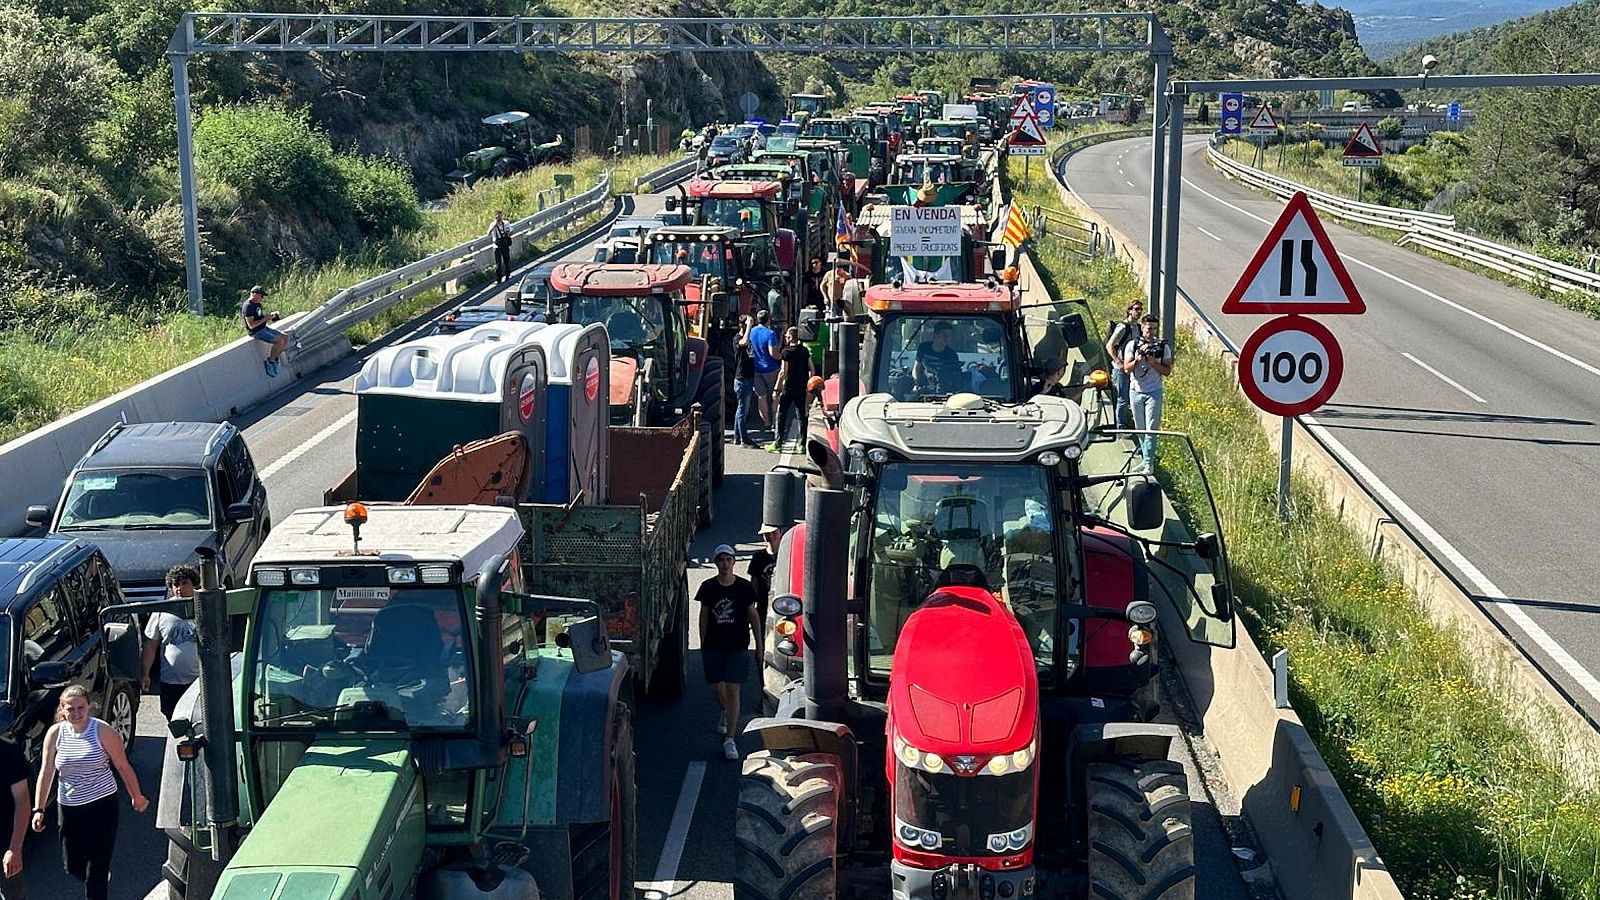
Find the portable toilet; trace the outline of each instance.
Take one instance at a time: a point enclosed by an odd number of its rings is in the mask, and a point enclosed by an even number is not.
[[[535,341],[543,348],[548,365],[547,431],[540,502],[597,505],[605,502],[608,495],[609,449],[609,339],[602,324],[552,324],[536,334]]]
[[[526,441],[528,473],[543,473],[548,396],[546,351],[535,339],[546,324],[498,320],[451,335],[439,335],[385,348],[369,359],[356,379],[357,417],[355,496],[363,500],[397,501],[406,499],[435,465],[458,446],[511,431],[521,432]],[[531,500],[543,479],[534,476],[518,500]]]

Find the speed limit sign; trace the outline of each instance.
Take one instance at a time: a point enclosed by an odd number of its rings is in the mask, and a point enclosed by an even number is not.
[[[1342,377],[1343,360],[1340,348],[1332,333],[1317,321],[1296,314],[1270,320],[1258,328],[1245,342],[1240,352],[1239,377],[1242,389],[1255,405],[1266,412],[1287,417],[1302,415],[1318,408],[1332,397]]]

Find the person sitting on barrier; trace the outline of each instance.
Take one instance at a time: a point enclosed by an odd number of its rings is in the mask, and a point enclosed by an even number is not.
[[[289,343],[289,335],[271,327],[269,323],[278,321],[281,315],[276,312],[266,313],[262,306],[267,293],[262,285],[254,285],[241,305],[240,312],[248,334],[253,338],[270,345],[269,355],[263,364],[268,377],[277,377],[279,363]]]

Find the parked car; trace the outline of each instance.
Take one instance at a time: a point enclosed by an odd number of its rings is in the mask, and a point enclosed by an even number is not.
[[[636,236],[612,237],[596,247],[591,261],[598,263],[621,264],[634,264],[640,262],[639,257],[643,238]]]
[[[130,622],[101,623],[101,610],[123,600],[114,571],[103,553],[83,539],[54,537],[0,539],[0,648],[10,689],[0,696],[0,733],[16,741],[37,762],[43,735],[54,720],[60,693],[69,685],[78,684],[88,690],[92,714],[111,724],[130,747],[134,739],[138,701],[141,641],[137,627]]]
[[[217,553],[226,586],[244,585],[250,561],[271,527],[266,491],[240,431],[230,423],[165,422],[115,425],[91,447],[69,474],[56,507],[32,506],[26,511],[29,524],[47,526],[51,536],[83,539],[98,546],[116,571],[125,597],[134,601],[165,597],[164,574],[170,566],[197,561],[197,548],[204,546]]]

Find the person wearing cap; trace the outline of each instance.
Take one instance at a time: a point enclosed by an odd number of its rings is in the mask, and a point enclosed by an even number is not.
[[[784,530],[774,524],[763,524],[758,530],[758,534],[764,544],[751,555],[747,571],[748,577],[756,591],[758,607],[757,621],[764,625],[770,601],[776,563],[776,555]]]
[[[748,677],[753,656],[758,669],[761,651],[758,641],[752,651],[752,638],[759,636],[761,626],[757,617],[758,597],[751,582],[735,574],[735,551],[731,545],[724,543],[716,546],[713,555],[718,575],[701,583],[694,599],[700,608],[699,619],[702,660],[705,678],[721,708],[719,730],[723,738],[723,755],[728,761],[740,758],[735,739],[738,727],[741,685]]]
[[[262,307],[267,293],[262,285],[254,285],[241,305],[240,313],[249,336],[270,345],[271,349],[264,363],[266,374],[270,377],[276,377],[280,361],[289,341],[288,335],[271,327],[269,323],[278,321],[280,315],[276,312],[267,313]]]

